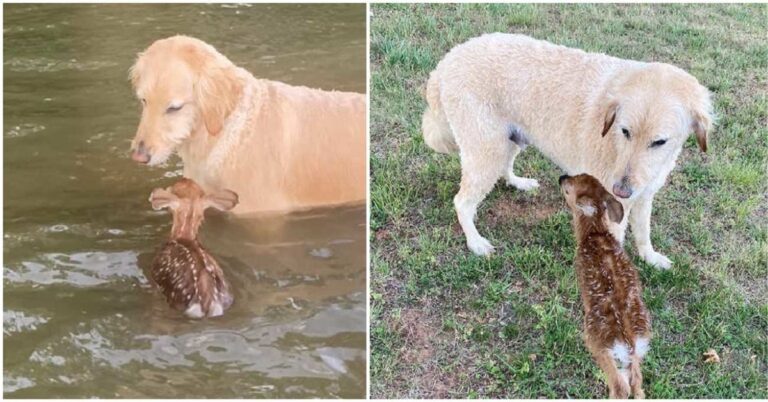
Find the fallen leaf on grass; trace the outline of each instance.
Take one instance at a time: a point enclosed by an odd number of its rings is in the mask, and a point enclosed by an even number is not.
[[[703,354],[704,358],[705,356],[704,362],[707,363],[720,363],[720,358],[714,349],[708,349],[706,353]]]

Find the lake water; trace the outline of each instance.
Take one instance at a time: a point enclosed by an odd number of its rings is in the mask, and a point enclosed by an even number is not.
[[[228,398],[277,397],[364,397],[366,380],[365,211],[364,206],[312,211],[284,216],[241,218],[211,212],[201,230],[201,240],[221,264],[233,288],[236,302],[223,318],[190,320],[168,308],[160,294],[148,283],[146,267],[169,232],[171,220],[167,213],[152,211],[147,200],[152,188],[169,186],[181,173],[179,158],[160,168],[140,166],[129,159],[129,146],[139,120],[139,108],[126,76],[136,54],[157,39],[183,33],[208,41],[238,65],[261,77],[299,85],[358,92],[365,92],[365,5],[7,5],[4,9],[4,237],[3,247],[4,397],[209,397]]]

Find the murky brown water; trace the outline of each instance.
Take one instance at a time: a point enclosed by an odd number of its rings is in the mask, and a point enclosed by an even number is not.
[[[147,200],[152,188],[169,185],[181,173],[178,158],[162,169],[139,166],[129,160],[128,147],[138,122],[138,107],[126,78],[136,54],[154,40],[179,33],[198,36],[259,77],[322,88],[363,92],[365,88],[365,5],[323,5],[4,5],[4,312],[4,397],[365,397],[365,209],[361,207],[315,211],[282,217],[239,219],[212,213],[202,228],[202,240],[221,263],[235,291],[235,304],[223,318],[199,321],[186,319],[169,309],[148,282],[144,270],[171,227],[167,213],[152,211]]]

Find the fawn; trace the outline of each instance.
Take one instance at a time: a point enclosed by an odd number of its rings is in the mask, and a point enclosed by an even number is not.
[[[232,209],[238,202],[237,194],[227,189],[213,194],[206,194],[198,184],[188,178],[183,178],[167,189],[157,188],[151,194],[150,199],[153,209],[169,208],[173,216],[173,223],[169,240],[165,242],[153,260],[151,268],[151,277],[161,290],[171,307],[183,311],[188,317],[196,318],[220,316],[234,301],[228,284],[219,265],[197,239],[198,230],[204,219],[204,211],[211,206],[223,212]]]
[[[560,188],[573,215],[573,226],[578,247],[575,263],[585,317],[585,338],[586,344],[598,365],[606,373],[610,397],[626,399],[632,394],[637,399],[643,399],[641,363],[649,348],[650,333],[650,317],[641,296],[641,286],[636,269],[625,254],[622,246],[607,229],[609,219],[619,223],[623,217],[623,206],[594,177],[584,174],[572,177],[564,176],[560,177]]]

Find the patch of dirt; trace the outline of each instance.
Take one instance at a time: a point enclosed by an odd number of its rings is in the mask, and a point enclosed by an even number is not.
[[[419,398],[444,399],[450,397],[450,393],[458,388],[458,370],[452,370],[446,373],[441,368],[436,355],[436,350],[439,350],[439,334],[441,330],[441,326],[438,320],[426,313],[424,309],[410,307],[402,310],[399,321],[393,324],[404,340],[404,344],[400,351],[400,355],[406,367],[417,368],[418,372],[412,373],[414,377],[410,378],[412,388],[420,391]]]
[[[488,209],[485,217],[489,223],[494,226],[517,220],[523,220],[529,224],[533,225],[557,213],[563,206],[560,204],[553,204],[540,202],[536,202],[536,200],[524,201],[503,198],[498,200],[491,206]]]

